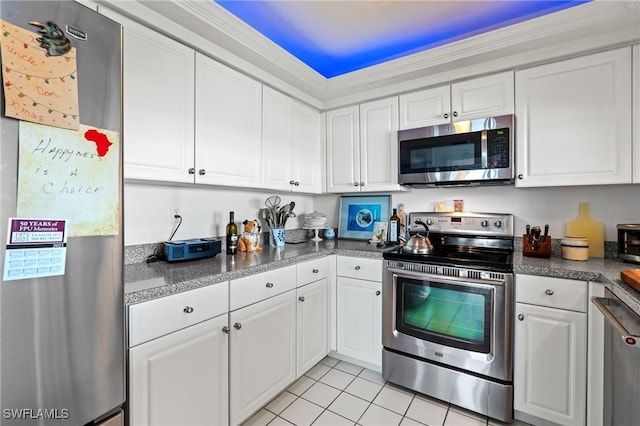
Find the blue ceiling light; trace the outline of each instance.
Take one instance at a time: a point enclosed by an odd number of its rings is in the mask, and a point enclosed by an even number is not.
[[[407,2],[405,6],[418,9],[425,17],[411,16],[405,27],[401,21],[397,32],[376,34],[379,29],[374,27],[363,33],[362,26],[369,17],[368,13],[380,13],[382,7],[395,8],[399,2],[382,0],[360,1],[334,1],[328,2],[323,0],[291,1],[263,0],[214,0],[218,4],[326,78],[331,78],[483,33],[592,1],[588,0],[566,0],[562,1],[544,0],[531,1],[525,0],[504,1],[440,2],[427,1],[414,4]],[[340,20],[342,11],[346,7],[356,9],[355,14],[362,13],[362,19],[352,23],[354,30],[353,34],[349,34],[349,23]],[[440,7],[437,18],[428,17],[429,7]],[[334,37],[332,41],[324,42]]]

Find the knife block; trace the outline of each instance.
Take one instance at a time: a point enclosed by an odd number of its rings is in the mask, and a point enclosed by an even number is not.
[[[552,239],[550,235],[545,238],[541,237],[539,240],[533,240],[529,241],[529,236],[523,233],[522,240],[522,245],[523,255],[529,257],[550,258],[552,253],[551,242]]]

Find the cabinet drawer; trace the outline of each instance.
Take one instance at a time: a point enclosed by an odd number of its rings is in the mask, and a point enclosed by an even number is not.
[[[316,259],[301,263],[296,265],[297,271],[297,286],[299,287],[316,281],[328,277],[329,269],[329,262],[327,256],[322,258]]]
[[[373,281],[382,282],[382,260],[376,259],[366,259],[364,258],[337,256],[337,275],[340,276]]]
[[[586,312],[587,304],[587,282],[575,280],[527,275],[517,275],[515,281],[515,290],[516,302],[569,310],[580,312]]]
[[[223,282],[214,285],[208,286],[137,304],[128,306],[129,323],[128,327],[129,333],[129,348],[137,345],[228,312],[228,282]]]
[[[259,301],[285,292],[296,288],[296,265],[291,266],[262,273],[230,281],[230,311],[232,311]]]

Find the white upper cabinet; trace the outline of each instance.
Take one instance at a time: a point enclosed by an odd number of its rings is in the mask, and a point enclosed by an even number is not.
[[[640,183],[640,45],[637,45],[633,47],[633,80],[632,84],[633,88],[633,105],[632,109],[633,117],[632,121],[633,123],[633,150],[634,155],[633,160],[633,183]]]
[[[517,174],[516,185],[520,187],[608,184],[628,183],[632,182],[632,123],[631,48],[627,47],[544,65],[516,72],[516,162]]]
[[[193,182],[193,177],[187,171],[193,167],[194,155],[194,50],[107,9],[101,9],[101,13],[123,24],[124,28],[123,117],[124,177],[128,178],[182,182]]]
[[[203,55],[196,54],[196,97],[195,156],[196,182],[201,183],[231,186],[260,188],[262,179],[261,167],[262,163],[261,151],[262,139],[262,84]]]
[[[469,80],[449,85],[424,90],[399,96],[400,108],[400,130],[450,123],[454,121],[460,121],[478,118],[514,114],[514,89],[513,72],[509,71],[484,77]]]
[[[263,187],[271,189],[301,192],[320,192],[320,183],[321,175],[320,166],[321,162],[320,153],[321,117],[318,111],[299,103],[288,96],[264,86],[263,91],[262,163],[263,167]]]
[[[391,191],[401,189],[397,182],[397,165],[398,97],[389,98],[327,112],[327,192]]]

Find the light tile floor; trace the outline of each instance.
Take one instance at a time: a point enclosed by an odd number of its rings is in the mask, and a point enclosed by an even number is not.
[[[428,397],[385,381],[379,373],[330,357],[326,357],[247,421],[243,426],[309,426],[339,426],[343,425],[380,426],[400,425],[405,426],[432,425],[457,426],[496,426],[505,424],[461,408]],[[515,421],[512,425],[525,425]]]

